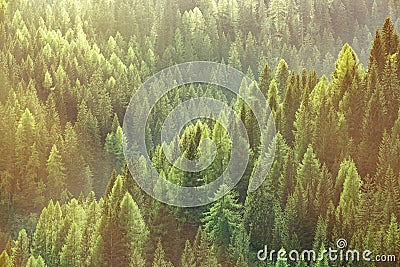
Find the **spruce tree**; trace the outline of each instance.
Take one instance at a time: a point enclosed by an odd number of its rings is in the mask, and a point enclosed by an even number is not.
[[[385,54],[385,50],[384,46],[382,42],[382,37],[381,32],[380,30],[376,30],[376,31],[371,51],[370,52],[369,62],[368,69],[370,70],[375,63],[377,70],[379,74],[383,71],[386,59]]]
[[[1,254],[0,255],[0,266],[8,267],[12,267],[13,265],[12,259],[8,254],[6,250],[3,250]]]
[[[165,259],[165,253],[162,246],[161,240],[159,239],[157,243],[157,247],[155,251],[154,256],[152,267],[173,267],[172,263],[171,263]]]
[[[384,245],[383,243],[384,250],[387,255],[398,255],[398,254],[400,250],[400,239],[399,237],[400,231],[397,219],[393,214],[391,218],[389,226],[384,239]]]
[[[239,226],[240,220],[240,211],[241,205],[237,203],[237,199],[235,199],[235,195],[232,193],[227,193],[227,187],[223,185],[219,190],[217,194],[225,194],[225,195],[211,206],[210,210],[203,215],[205,215],[202,221],[204,225],[204,229],[213,243],[215,245],[219,255],[228,248],[232,237],[235,231]]]
[[[48,174],[47,180],[47,184],[49,196],[53,199],[59,199],[62,192],[65,188],[66,177],[64,164],[62,160],[61,155],[55,143],[52,147],[49,157],[47,161],[46,167]]]
[[[384,47],[385,55],[385,56],[389,56],[395,53],[397,48],[399,44],[399,37],[395,30],[393,23],[390,18],[391,17],[387,17],[384,22],[384,24],[382,30],[382,43]]]
[[[82,234],[80,229],[77,223],[73,222],[70,228],[64,244],[61,250],[60,257],[60,262],[61,266],[82,266],[83,264],[82,252],[86,249],[82,245]]]
[[[349,234],[354,230],[355,221],[356,217],[354,211],[358,205],[360,201],[360,197],[361,193],[360,190],[362,183],[361,179],[357,171],[357,168],[352,160],[347,160],[341,163],[337,181],[344,180],[343,185],[343,189],[340,196],[339,204],[336,211],[336,215],[337,219],[340,223],[341,227],[341,238],[350,238]],[[339,191],[339,188],[335,189]]]
[[[44,261],[42,257],[40,256],[37,257],[39,258],[35,258],[33,255],[29,257],[26,267],[45,267],[47,266]]]
[[[16,266],[25,266],[30,256],[29,248],[30,244],[27,234],[25,229],[23,229],[18,233],[18,237],[17,239],[14,243],[12,247],[12,255],[11,255],[13,263]]]
[[[121,264],[125,266],[144,266],[145,260],[143,257],[145,251],[143,250],[148,238],[148,231],[137,204],[133,200],[131,195],[124,188],[122,176],[118,176],[115,182],[111,193],[106,199],[103,205],[101,217],[98,230],[98,235],[93,256],[94,263],[100,266],[108,266]]]
[[[186,240],[185,247],[183,252],[181,256],[180,263],[179,267],[196,267],[196,260],[195,255],[189,240]]]

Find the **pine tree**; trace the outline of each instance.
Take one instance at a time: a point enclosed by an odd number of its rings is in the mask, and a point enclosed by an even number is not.
[[[314,134],[314,127],[309,127],[312,126],[311,116],[312,118],[311,109],[308,100],[302,103],[301,103],[299,108],[296,114],[296,119],[294,122],[294,139],[296,160],[299,161],[303,158],[305,152],[306,152],[307,148],[312,142],[312,138]]]
[[[189,240],[186,240],[185,247],[181,257],[180,263],[180,267],[195,267],[196,265],[196,260],[195,255]]]
[[[280,126],[281,124],[280,130],[285,139],[289,146],[293,147],[294,139],[293,131],[294,129],[294,122],[296,118],[296,112],[300,105],[300,97],[299,80],[299,76],[292,75],[288,79],[288,84],[283,100],[281,112],[281,121]]]
[[[320,179],[316,181],[317,186],[316,191],[315,199],[313,204],[315,210],[317,214],[326,214],[330,201],[333,200],[334,193],[334,186],[332,176],[329,172],[329,171],[325,164],[322,167],[321,174],[319,177]]]
[[[368,69],[370,70],[375,63],[376,67],[376,68],[379,74],[383,71],[385,63],[385,50],[384,46],[382,42],[382,38],[380,30],[377,30],[375,34],[375,35],[372,47],[370,54],[369,61]]]
[[[309,184],[314,185],[319,180],[320,176],[320,163],[315,154],[312,146],[310,145],[309,145],[301,163],[299,166],[297,173],[297,180],[302,183],[303,187],[305,187]],[[313,185],[312,188],[314,188]]]
[[[360,173],[363,177],[368,174],[375,175],[376,165],[378,161],[378,156],[379,146],[382,140],[383,133],[385,129],[385,125],[387,110],[383,92],[379,84],[375,89],[371,97],[368,102],[366,112],[363,119],[362,126],[362,137],[361,142],[358,148],[357,159],[357,165],[360,166]]]
[[[288,67],[288,66],[285,60],[281,59],[279,63],[278,64],[277,69],[275,75],[275,79],[277,83],[278,87],[278,94],[280,98],[283,98],[286,92],[286,88],[287,86],[288,80],[290,73]]]
[[[382,90],[385,96],[385,100],[387,109],[387,118],[384,123],[385,129],[390,129],[397,118],[399,105],[399,101],[400,93],[395,89],[400,87],[400,81],[396,73],[397,66],[396,61],[394,57],[388,57],[387,62],[386,60],[385,68],[382,74],[383,75],[382,82],[382,86],[381,90]]]
[[[231,47],[230,47],[228,59],[228,64],[232,67],[238,70],[242,71],[242,66],[239,55],[238,48],[238,44],[236,43],[232,43]]]
[[[85,210],[86,216],[85,221],[82,225],[82,247],[88,249],[84,249],[80,252],[82,257],[84,266],[90,266],[93,261],[92,256],[93,258],[93,252],[95,248],[96,240],[98,238],[98,234],[97,230],[100,217],[101,204],[96,202],[95,196],[93,192],[90,192],[86,200],[86,206]]]
[[[400,250],[400,239],[399,237],[400,231],[396,217],[392,214],[389,226],[385,237],[384,244],[384,250],[387,255],[398,255],[398,254]]]
[[[0,255],[0,266],[8,267],[12,267],[13,265],[12,259],[8,254],[6,250],[3,250],[1,254]]]
[[[172,263],[171,263],[165,259],[165,253],[162,246],[161,240],[159,239],[157,243],[157,247],[155,251],[152,267],[173,267]]]
[[[27,107],[22,114],[18,124],[17,130],[15,134],[16,138],[15,150],[17,158],[16,162],[16,166],[19,171],[23,175],[27,172],[26,168],[28,160],[31,155],[31,148],[36,140],[37,138],[37,129],[36,120],[34,116]]]
[[[318,215],[314,205],[314,201],[316,197],[316,189],[318,181],[321,179],[321,169],[319,160],[315,156],[312,146],[309,146],[300,165],[298,169],[296,178],[298,182],[304,190],[303,192],[304,196],[304,203],[306,211],[306,216],[303,222],[303,232],[300,238],[306,246],[311,245],[312,239],[312,235],[306,233],[311,233],[315,227],[317,220]]]
[[[106,89],[108,89],[104,85],[104,78],[102,73],[99,69],[94,72],[89,81],[87,90],[92,94],[93,98],[91,101],[92,105],[89,106],[93,114],[96,118],[98,123],[100,134],[101,137],[104,138],[111,127],[112,111],[111,99],[109,93]]]
[[[295,160],[295,155],[293,149],[289,149],[287,157],[283,168],[283,173],[279,177],[278,183],[279,183],[278,193],[281,205],[285,206],[288,198],[294,191],[296,184],[297,167],[298,163]]]
[[[38,221],[34,235],[33,234],[32,251],[34,256],[42,256],[42,257],[48,265],[55,265],[58,257],[55,253],[57,251],[56,244],[57,237],[62,225],[62,213],[61,208],[58,202],[55,205],[52,200],[51,200],[47,207],[43,209]]]
[[[260,76],[260,82],[259,87],[263,94],[265,98],[267,98],[270,84],[273,78],[273,73],[270,67],[266,64]]]
[[[61,266],[82,266],[83,264],[82,251],[87,248],[82,247],[82,234],[80,229],[77,223],[73,222],[70,228],[64,244],[61,251],[60,256],[60,262]]]
[[[30,246],[28,237],[26,232],[24,228],[18,233],[18,237],[17,239],[14,243],[12,247],[12,260],[15,266],[25,266],[30,256],[29,247]]]
[[[318,260],[316,264],[315,263],[315,267],[329,267],[329,261],[326,253],[325,253],[323,258],[322,260]],[[320,258],[323,251],[326,251],[325,246],[326,245],[322,244],[319,250],[318,258]]]
[[[46,167],[48,174],[47,180],[47,184],[49,195],[52,199],[59,199],[61,194],[65,188],[65,183],[66,179],[64,163],[63,162],[59,151],[55,143],[52,147],[49,157],[47,161]]]
[[[44,89],[46,90],[50,90],[53,85],[53,80],[51,74],[47,71],[46,71],[43,82],[42,84]]]
[[[218,195],[220,194],[226,194],[211,206],[210,210],[203,215],[205,215],[202,221],[204,225],[204,230],[208,235],[210,239],[217,248],[219,254],[228,248],[232,237],[235,231],[238,227],[240,222],[240,214],[239,212],[242,205],[238,204],[233,193],[224,193],[229,189],[223,185],[216,194]]]
[[[338,124],[339,119],[337,113],[334,109],[333,104],[326,91],[322,92],[317,91],[318,85],[314,90],[313,94],[317,92],[321,94],[320,99],[318,104],[312,103],[317,105],[316,109],[318,114],[315,122],[316,132],[318,132],[313,139],[313,146],[315,147],[316,153],[318,157],[321,161],[326,163],[329,168],[331,168],[334,166],[335,162],[340,155],[340,151],[341,147],[338,147],[337,141],[339,135],[341,134],[338,128],[339,122]]]
[[[314,240],[313,245],[313,249],[314,251],[318,251],[321,246],[326,246],[328,243],[327,228],[328,227],[326,219],[324,219],[321,215],[318,217],[318,221],[316,226]]]
[[[343,181],[343,190],[341,191],[339,203],[336,213],[337,220],[340,222],[341,228],[340,230],[342,234],[341,237],[344,238],[348,237],[349,239],[348,233],[350,233],[354,230],[355,220],[355,216],[354,211],[360,202],[360,198],[361,194],[360,190],[362,183],[361,179],[357,171],[357,168],[352,160],[347,160],[341,163],[337,181]],[[336,189],[338,193],[340,185],[337,184]]]
[[[105,146],[106,153],[108,153],[112,158],[115,163],[114,164],[115,169],[119,170],[122,168],[125,158],[123,152],[123,146],[124,138],[122,128],[118,125],[116,129],[111,132],[111,133],[107,134]]]
[[[196,264],[196,266],[213,267],[213,266],[218,267],[220,267],[220,264],[218,262],[217,257],[214,252],[212,247],[210,245],[209,240],[207,237],[207,233],[200,228],[202,227],[199,227],[195,239],[193,243],[193,250],[195,254]]]
[[[395,30],[393,23],[390,18],[391,17],[387,17],[385,20],[382,30],[382,43],[384,47],[385,55],[385,56],[389,56],[395,53],[399,44],[399,37]]]
[[[129,193],[125,193],[120,205],[120,209],[118,217],[120,227],[123,234],[122,239],[122,243],[123,255],[119,262],[127,262],[126,266],[142,266],[145,264],[145,260],[143,258],[144,249],[148,236],[148,231],[137,204],[133,201],[132,197]]]
[[[277,113],[279,112],[280,102],[278,88],[277,84],[275,80],[272,80],[269,87],[268,96],[268,103],[271,110],[272,111],[274,112],[275,117],[277,117]]]
[[[336,110],[338,110],[340,101],[343,97],[344,93],[350,88],[351,88],[355,75],[357,75],[359,61],[357,56],[352,48],[347,44],[345,44],[339,54],[336,64],[335,70],[332,75],[333,95],[333,104]]]
[[[278,196],[278,190],[279,186],[277,182],[282,172],[288,148],[281,135],[278,133],[274,138],[270,147],[275,147],[275,159],[272,158],[270,151],[264,152],[266,154],[260,156],[255,165],[262,164],[260,168],[264,168],[263,164],[272,164],[271,168],[266,177],[257,177],[258,173],[253,173],[249,183],[263,181],[260,187],[254,192],[249,192],[245,202],[244,223],[246,229],[249,233],[251,243],[258,247],[262,247],[265,245],[271,245],[272,239],[272,229],[275,219],[274,212],[271,208],[279,201]]]
[[[131,195],[125,189],[122,176],[118,176],[115,181],[111,194],[107,197],[104,203],[98,231],[98,235],[93,255],[93,259],[94,263],[100,266],[108,266],[121,264],[125,266],[144,266],[145,262],[143,255],[143,250],[148,238],[148,231],[137,204],[133,200]]]
[[[44,261],[42,257],[40,256],[37,257],[39,258],[35,258],[33,255],[29,257],[26,267],[45,267],[47,266]]]

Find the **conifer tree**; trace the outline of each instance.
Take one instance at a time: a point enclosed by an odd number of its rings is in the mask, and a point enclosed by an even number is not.
[[[269,85],[273,78],[273,73],[270,67],[266,64],[262,71],[261,75],[260,76],[260,82],[259,87],[263,94],[266,99],[268,97]]]
[[[51,74],[47,71],[46,71],[43,82],[43,84],[42,84],[44,89],[46,90],[50,90],[53,85],[53,80]]]
[[[12,267],[13,265],[12,259],[8,254],[6,250],[3,250],[1,254],[0,255],[0,265],[6,267]]]
[[[220,267],[220,264],[218,262],[217,257],[214,252],[212,247],[209,242],[209,240],[207,237],[207,233],[199,227],[195,239],[193,243],[193,250],[195,254],[195,257],[197,266],[211,267],[213,266]]]
[[[28,237],[26,232],[24,228],[18,233],[18,237],[17,239],[14,243],[12,247],[12,255],[11,255],[13,263],[16,266],[25,266],[30,256],[29,247],[30,246]]]
[[[222,249],[226,250],[229,246],[232,237],[235,231],[239,227],[240,219],[240,214],[239,212],[242,205],[238,204],[233,193],[228,193],[212,205],[209,211],[204,214],[205,215],[202,221],[204,225],[204,230],[208,235],[210,239],[216,247],[220,254]],[[227,188],[223,185],[219,190],[218,194],[226,192]]]
[[[275,147],[275,159],[271,159],[271,155],[270,152],[263,152],[267,155],[261,155],[255,164],[267,164],[270,159],[272,165],[267,177],[258,177],[254,172],[250,180],[250,184],[252,181],[263,181],[260,187],[255,191],[251,193],[249,191],[245,202],[244,223],[245,227],[249,233],[251,243],[252,243],[258,247],[262,247],[272,241],[272,227],[275,221],[274,212],[270,207],[273,207],[278,200],[278,179],[281,174],[285,160],[286,155],[288,148],[279,132],[274,138],[271,145]]]
[[[180,265],[180,267],[194,267],[196,266],[196,262],[195,255],[189,240],[186,240],[185,247],[183,252],[181,256]]]
[[[122,264],[125,266],[144,266],[145,262],[143,255],[144,244],[146,244],[148,236],[148,231],[137,204],[133,200],[131,195],[124,188],[122,176],[118,176],[115,181],[111,194],[107,197],[104,203],[98,231],[98,235],[93,256],[94,263],[100,266],[107,266],[117,264]]]
[[[88,248],[82,247],[82,234],[80,229],[77,223],[73,222],[70,228],[63,247],[60,254],[60,262],[61,266],[82,266],[83,264],[82,251]]]
[[[152,267],[173,267],[172,263],[171,263],[165,259],[165,253],[162,246],[161,240],[158,240],[157,245],[157,247],[155,251]]]
[[[305,152],[306,152],[307,148],[312,142],[312,138],[314,134],[314,130],[312,126],[312,121],[311,117],[312,117],[311,108],[307,99],[305,102],[301,103],[299,108],[296,114],[296,119],[294,122],[294,130],[295,150],[296,160],[299,161],[303,158]]]
[[[400,231],[396,217],[392,214],[389,226],[385,237],[384,244],[385,252],[389,255],[396,255],[399,253],[400,249],[400,242],[399,233]]]
[[[341,236],[351,238],[346,235],[354,230],[355,220],[355,216],[354,211],[360,201],[360,190],[362,183],[361,179],[357,171],[357,168],[352,160],[347,160],[341,163],[337,181],[343,181],[343,189],[340,195],[339,205],[337,206],[336,216],[341,225]],[[335,190],[339,190],[338,188]],[[339,185],[336,186],[339,187]]]
[[[283,98],[286,92],[286,88],[287,86],[288,80],[290,73],[288,67],[288,66],[285,60],[281,59],[279,63],[278,64],[275,76],[275,79],[277,83],[278,87],[278,94],[280,98]]]
[[[288,81],[288,85],[285,92],[282,104],[280,130],[286,141],[289,146],[293,147],[294,139],[293,131],[295,126],[293,124],[296,118],[296,112],[300,105],[299,77],[292,74]]]
[[[272,80],[269,87],[268,96],[268,103],[270,107],[271,111],[273,111],[275,115],[276,117],[278,112],[279,111],[280,103],[278,88],[277,84],[275,80]]]
[[[46,167],[48,174],[47,180],[47,184],[49,195],[52,199],[58,199],[65,188],[65,183],[66,179],[65,170],[64,164],[62,160],[61,155],[55,143],[52,147],[49,157],[47,161]]]
[[[383,92],[379,86],[375,88],[375,89],[371,97],[368,102],[366,112],[363,119],[362,126],[362,137],[361,142],[358,148],[357,159],[357,163],[360,168],[360,173],[363,177],[368,174],[375,175],[376,165],[378,161],[378,156],[379,146],[382,140],[383,133],[385,129],[385,125],[387,110]]]
[[[347,44],[345,44],[339,54],[336,64],[334,73],[332,74],[333,96],[333,104],[336,110],[338,110],[340,101],[343,97],[344,93],[350,88],[351,88],[355,75],[357,75],[358,67],[359,61],[358,63],[358,58],[353,49]]]
[[[115,161],[115,166],[114,164],[115,169],[120,170],[122,167],[125,159],[123,153],[123,148],[124,138],[122,129],[118,124],[117,128],[110,133],[107,134],[105,145],[105,149],[108,154],[113,158],[113,161]]]
[[[390,18],[391,17],[387,17],[384,22],[384,24],[382,30],[382,43],[384,47],[385,55],[385,56],[389,56],[395,53],[397,48],[399,44],[399,37],[395,30],[393,23]]]
[[[47,266],[44,261],[42,257],[40,256],[37,257],[39,258],[36,258],[32,255],[31,255],[28,260],[26,267],[45,267]]]
[[[369,62],[368,69],[370,70],[375,63],[376,66],[376,70],[377,68],[378,73],[381,73],[383,71],[385,63],[385,50],[384,46],[382,42],[382,36],[380,30],[376,30],[376,31],[371,51],[370,52]]]

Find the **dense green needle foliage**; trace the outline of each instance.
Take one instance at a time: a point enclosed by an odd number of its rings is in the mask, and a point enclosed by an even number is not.
[[[315,262],[302,261],[288,262],[281,259],[265,262],[257,260],[257,252],[266,246],[275,250],[312,249],[318,252],[336,245],[338,238],[346,239],[350,248],[400,257],[400,37],[400,5],[398,0],[269,0],[91,0],[49,1],[0,0],[0,267],[89,266],[215,267],[292,266],[400,266],[392,262],[330,262],[326,256]],[[194,107],[211,117],[191,121],[168,143],[161,143],[160,129],[173,108],[189,99],[202,96],[217,99],[232,107],[242,121],[250,141],[239,140],[241,148],[249,151],[250,161],[242,179],[230,193],[224,185],[218,191],[228,193],[213,204],[197,208],[180,208],[164,205],[144,193],[134,179],[156,175],[142,156],[132,158],[133,173],[127,169],[123,151],[126,141],[121,125],[131,95],[151,76],[165,67],[196,60],[225,63],[240,70],[254,81],[249,84],[243,79],[239,92],[244,93],[257,84],[268,103],[259,103],[255,96],[249,96],[254,105],[269,104],[273,116],[265,116],[265,124],[275,120],[277,132],[271,144],[265,144],[266,129],[259,129],[254,111],[243,100],[212,84],[193,84],[176,88],[161,98],[152,110],[146,125],[145,138],[153,166],[167,181],[184,186],[199,186],[212,182],[224,172],[231,158],[232,142],[228,132],[237,132],[237,125],[232,122],[226,130],[220,121],[227,120],[227,113],[213,114],[208,106]],[[211,165],[196,173],[181,171],[176,163],[215,156]],[[255,178],[254,168],[267,166],[269,159],[272,163],[270,171],[258,190],[250,192],[247,185]],[[173,199],[183,196],[152,183],[152,190]],[[149,105],[149,99],[143,99],[136,115],[141,117]],[[208,138],[215,142],[215,155],[203,141]],[[167,149],[172,154],[173,162],[169,162],[164,153]],[[230,181],[232,173],[225,173],[223,179]]]

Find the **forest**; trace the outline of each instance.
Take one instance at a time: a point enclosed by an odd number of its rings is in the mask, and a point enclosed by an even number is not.
[[[52,0],[0,0],[0,267],[73,266],[192,267],[317,267],[342,266],[355,267],[400,266],[400,2],[395,0]],[[247,131],[250,160],[240,182],[219,200],[201,207],[187,208],[167,205],[149,196],[136,182],[137,178],[148,176],[151,168],[141,156],[129,158],[129,169],[124,153],[124,116],[131,98],[144,82],[159,71],[176,64],[194,61],[208,61],[226,64],[246,74],[253,82],[240,85],[243,92],[255,84],[264,95],[272,114],[264,120],[275,123],[276,131],[270,149],[262,150],[266,132],[257,126],[254,111],[238,97],[214,85],[195,83],[175,88],[163,97],[152,110],[144,132],[152,166],[168,181],[183,186],[192,187],[210,183],[223,172],[232,156],[231,137],[217,118],[192,120],[169,144],[161,142],[160,129],[168,115],[175,107],[189,99],[204,95],[228,103],[240,118]],[[338,247],[338,240],[346,241],[346,248],[362,251],[370,250],[375,260],[367,261],[348,260],[332,261],[326,255],[320,259],[289,261],[277,258],[261,261],[257,253],[264,248],[289,251],[313,250],[318,252]],[[165,151],[180,151],[190,160],[198,159],[203,152],[199,143],[208,138],[216,144],[217,150],[214,161],[208,168],[196,173],[190,173],[178,168],[166,158]],[[266,159],[271,159],[271,167],[260,187],[252,193],[249,183],[256,178],[255,168],[267,165]],[[396,256],[397,261],[378,262],[376,255]],[[171,199],[179,197],[178,192],[163,192]],[[145,110],[148,100],[143,98],[143,107],[137,108]],[[156,184],[151,190],[160,190]]]

